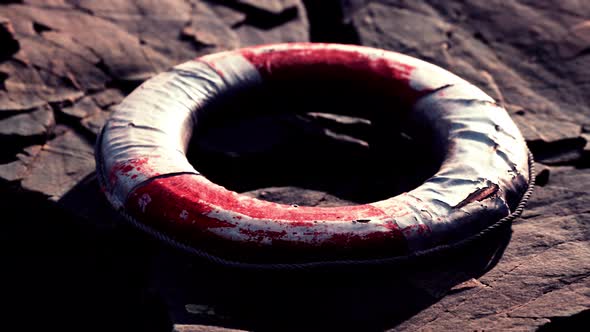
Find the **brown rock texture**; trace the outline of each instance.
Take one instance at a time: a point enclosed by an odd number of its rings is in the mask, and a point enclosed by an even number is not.
[[[3,246],[3,309],[19,329],[44,330],[212,331],[239,330],[570,330],[590,323],[590,30],[590,1],[484,0],[465,1],[343,0],[133,0],[17,0],[0,2],[0,197],[4,213],[0,242]],[[442,66],[476,84],[505,106],[523,133],[537,161],[537,188],[523,216],[509,229],[465,252],[383,270],[300,273],[226,271],[199,263],[126,225],[104,200],[96,182],[93,146],[97,134],[115,105],[144,80],[172,66],[204,54],[248,45],[296,41],[355,43],[402,52]],[[329,114],[332,104],[321,104],[302,113],[262,114],[233,121],[225,119],[199,137],[196,158],[205,158],[204,173],[233,189],[264,199],[300,205],[329,206],[370,201],[411,187],[421,177],[382,179],[373,166],[383,159],[367,149],[378,135],[407,145],[398,153],[409,156],[421,146],[388,136],[375,119]],[[292,154],[307,157],[302,165],[289,158]],[[398,172],[415,170],[407,165],[397,167]],[[344,171],[334,172],[336,166],[346,164]]]

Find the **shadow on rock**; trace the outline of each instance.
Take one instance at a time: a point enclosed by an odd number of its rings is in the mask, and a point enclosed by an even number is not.
[[[28,193],[17,193],[0,188],[3,215],[0,235],[2,267],[0,291],[3,295],[0,303],[3,307],[2,322],[3,330],[12,328],[24,331],[55,330],[68,331],[169,331],[171,325],[165,307],[155,294],[149,290],[149,272],[154,250],[157,245],[121,222],[104,200],[94,179],[85,179],[57,204],[48,201],[45,197]]]
[[[380,330],[393,327],[437,301],[446,294],[470,288],[457,285],[483,274],[497,262],[510,238],[510,228],[505,228],[463,249],[396,265],[309,271],[243,271],[208,265],[191,256],[159,243],[125,224],[104,199],[95,178],[91,175],[58,202],[59,208],[39,197],[5,196],[7,209],[24,212],[26,203],[34,199],[36,208],[23,217],[10,219],[6,224],[5,252],[19,252],[6,262],[9,280],[6,301],[10,303],[12,316],[17,324],[34,316],[42,327],[58,326],[63,329],[110,330],[169,331],[173,324],[201,324],[253,330],[318,330],[325,329],[356,330]]]
[[[170,251],[162,252],[156,260],[153,282],[170,310],[171,320],[176,324],[204,324],[251,330],[349,330],[378,331],[395,326],[436,302],[447,294],[477,287],[466,281],[480,276],[496,264],[510,238],[510,228],[504,228],[493,235],[463,249],[390,266],[366,267],[345,267],[336,269],[308,271],[242,271],[197,264],[192,258]]]
[[[5,252],[17,252],[6,265],[10,280],[8,301],[19,322],[36,315],[41,325],[103,330],[170,331],[173,324],[203,324],[257,330],[380,330],[393,327],[452,292],[457,292],[474,286],[456,286],[483,274],[497,262],[510,238],[510,229],[506,228],[465,248],[390,266],[356,267],[307,271],[245,271],[212,266],[160,243],[126,224],[106,201],[94,176],[90,175],[54,204],[31,194],[2,194],[8,215],[16,215],[5,222]],[[438,169],[442,154],[429,129],[414,121],[400,104],[386,96],[358,94],[359,86],[335,85],[331,92],[320,86],[301,89],[281,86],[274,90],[248,91],[247,95],[224,99],[227,103],[210,106],[209,111],[219,106],[215,116],[201,116],[188,156],[195,167],[213,181],[233,190],[268,201],[314,206],[332,206],[365,203],[387,198],[417,187]]]

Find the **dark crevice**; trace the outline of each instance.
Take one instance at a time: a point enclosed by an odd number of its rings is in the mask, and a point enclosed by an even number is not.
[[[112,79],[105,84],[105,89],[113,88],[121,91],[125,95],[127,95],[137,88],[140,84],[144,82],[144,80],[125,80],[116,78],[103,60],[101,59],[95,66],[102,71]]]
[[[9,21],[7,22],[0,22],[0,62],[10,58],[13,54],[17,53],[20,48],[19,42],[15,38]],[[1,76],[0,81],[2,81]]]
[[[81,135],[89,144],[94,145],[96,139],[96,135],[90,130],[82,125],[81,119],[75,117],[67,114],[61,111],[61,107],[52,107],[55,115],[55,119],[56,123],[67,126],[68,127],[73,128],[75,132]]]
[[[473,34],[473,37],[481,42],[486,45],[490,45],[490,43],[488,39],[480,32],[478,31]]]
[[[587,48],[586,48],[577,53],[574,57],[575,58],[581,57],[584,56],[590,55],[590,47],[589,47]]]
[[[6,80],[9,76],[7,73],[1,72],[0,73],[0,90],[6,90],[5,82]]]
[[[99,69],[108,76],[110,77],[114,77],[113,76],[110,69],[106,64],[103,59],[102,60],[99,56],[99,62],[95,64],[95,67]],[[97,54],[93,52],[95,55]]]
[[[550,172],[549,169],[542,169],[536,176],[535,181],[535,185],[541,187],[545,186],[549,181],[550,176]]]
[[[35,145],[40,145],[44,144],[49,140],[53,139],[55,136],[53,133],[49,132],[44,134],[27,136],[26,137],[13,135],[0,135],[0,144],[3,148],[0,152],[0,164],[6,164],[18,160],[17,154],[22,153],[25,148]]]
[[[297,18],[299,14],[296,6],[289,7],[278,13],[271,12],[248,4],[235,1],[212,0],[208,0],[208,2],[219,4],[246,14],[246,19],[233,28],[235,28],[241,25],[249,25],[260,29],[269,30],[273,28],[284,24]]]
[[[114,79],[112,80],[105,85],[106,89],[112,88],[120,90],[124,95],[128,95],[140,85],[145,81],[143,80],[126,80]]]
[[[25,148],[35,145],[40,145],[45,143],[49,139],[51,139],[51,135],[39,135],[29,136],[25,137],[12,135],[0,136],[0,146],[3,147],[0,153],[0,164],[4,164],[12,162],[17,160],[17,154],[22,153]]]
[[[590,168],[590,152],[586,151],[583,151],[583,152],[580,159],[573,165],[577,167],[578,168]]]
[[[554,317],[550,318],[550,322],[543,325],[536,330],[539,332],[566,331],[582,331],[586,329],[582,326],[587,326],[590,322],[590,308],[581,312],[571,316],[565,317]]]
[[[72,99],[67,99],[51,102],[49,102],[49,104],[52,108],[54,111],[62,109],[62,108],[71,107],[78,101],[83,98],[83,96],[78,98]]]
[[[33,64],[32,66],[36,71],[40,73],[43,80],[45,79],[44,75],[55,77],[56,79],[63,83],[63,87],[69,88],[80,92],[81,88],[77,82],[72,78],[74,77],[69,77],[65,75],[61,75],[53,71],[51,67],[48,68]],[[45,98],[39,95],[40,98],[47,101],[50,98]]]
[[[326,0],[322,1],[312,0],[302,0],[305,5],[310,26],[310,40],[313,42],[324,42],[350,44],[360,44],[360,39],[357,32],[352,24],[345,21],[341,0]]]
[[[584,147],[586,143],[585,139],[581,137],[577,137],[575,138],[569,138],[553,142],[547,142],[540,140],[536,140],[527,142],[529,148],[533,154],[536,161],[544,164],[557,166],[562,165],[568,165],[581,166],[587,158],[584,154]]]
[[[37,34],[41,34],[44,32],[51,31],[53,30],[49,27],[41,23],[37,22],[33,22],[33,28]]]
[[[31,113],[37,111],[44,106],[39,106],[41,107],[34,107],[26,109],[12,110],[4,110],[0,112],[0,120],[2,120],[21,114]]]
[[[253,26],[260,29],[269,30],[284,24],[293,20],[297,18],[299,14],[297,8],[293,7],[284,10],[284,11],[278,14],[269,15],[257,12],[249,13],[247,14],[246,19],[236,26],[237,27],[241,25],[248,25]]]

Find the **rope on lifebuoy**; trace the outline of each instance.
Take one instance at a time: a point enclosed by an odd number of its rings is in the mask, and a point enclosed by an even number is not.
[[[210,55],[180,65],[145,82],[119,105],[103,129],[97,141],[96,153],[98,178],[110,203],[134,225],[159,239],[216,264],[244,268],[298,269],[339,265],[389,264],[459,247],[495,230],[519,216],[531,194],[534,182],[533,160],[519,131],[505,110],[479,89],[458,77],[436,66],[398,53],[351,45],[297,43],[254,47]],[[279,80],[290,80],[318,74],[335,79],[357,79],[394,96],[407,104],[411,116],[431,124],[445,152],[445,160],[437,173],[414,190],[382,201],[361,205],[330,208],[297,207],[257,200],[227,190],[207,180],[188,161],[185,155],[189,140],[202,112],[210,102],[231,92]],[[269,251],[288,253],[287,263],[244,261],[242,253],[250,256]],[[357,258],[355,251],[364,253]]]
[[[167,235],[139,222],[123,211],[120,211],[124,218],[134,226],[162,242],[196,257],[206,262],[214,265],[245,270],[299,270],[301,271],[328,268],[355,266],[363,267],[387,265],[391,266],[439,254],[448,254],[455,250],[459,250],[468,246],[484,238],[489,237],[503,228],[509,226],[516,219],[521,216],[534,190],[535,178],[535,172],[533,154],[529,152],[529,167],[530,181],[527,189],[516,209],[509,215],[501,219],[480,232],[476,234],[449,245],[441,245],[434,248],[414,252],[408,255],[380,258],[376,259],[352,260],[341,260],[319,261],[300,263],[251,263],[232,260],[213,255],[201,250],[195,248],[188,244],[173,238],[171,235]]]

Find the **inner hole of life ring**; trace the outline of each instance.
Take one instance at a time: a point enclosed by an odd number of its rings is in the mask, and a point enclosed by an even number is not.
[[[332,206],[362,204],[389,198],[418,187],[439,169],[444,157],[441,143],[435,140],[430,124],[410,116],[411,108],[393,96],[368,88],[364,82],[339,80],[316,79],[275,82],[257,87],[250,87],[220,98],[200,111],[187,156],[195,168],[211,181],[231,190],[264,200],[300,206]]]

